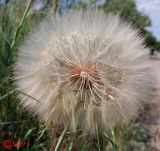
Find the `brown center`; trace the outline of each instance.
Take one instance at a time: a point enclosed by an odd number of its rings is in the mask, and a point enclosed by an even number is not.
[[[93,85],[93,84],[98,77],[98,73],[96,64],[84,63],[82,64],[78,66],[79,65],[74,65],[70,66],[69,71],[69,76],[72,83],[76,88],[77,89],[92,89]]]

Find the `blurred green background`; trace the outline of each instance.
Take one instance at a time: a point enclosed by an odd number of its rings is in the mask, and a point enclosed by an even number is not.
[[[65,14],[70,9],[77,9],[91,7],[94,9],[96,7],[105,11],[105,13],[112,12],[119,13],[121,17],[130,22],[132,22],[132,25],[140,30],[140,34],[146,38],[146,46],[149,46],[151,49],[160,50],[160,42],[157,41],[155,37],[152,36],[152,33],[148,32],[145,27],[151,25],[151,20],[147,16],[143,15],[137,10],[136,6],[135,1],[131,0],[109,0],[105,1],[102,5],[97,5],[97,1],[91,0],[86,2],[83,0],[82,1],[66,0],[58,1],[60,0],[44,0],[40,1],[30,0],[5,0],[0,2],[0,143],[0,151],[5,150],[2,144],[4,140],[12,140],[16,142],[21,141],[29,143],[26,147],[14,147],[10,150],[35,151],[41,151],[50,150],[51,142],[49,134],[52,132],[45,130],[45,126],[37,121],[32,115],[27,112],[21,110],[20,106],[18,104],[17,93],[24,93],[19,91],[16,91],[13,82],[13,73],[12,68],[14,63],[16,59],[16,55],[18,51],[18,46],[22,43],[24,38],[33,27],[40,23],[44,19],[53,15],[56,13]],[[118,131],[119,135],[118,134],[119,139],[118,144],[120,146],[119,150],[124,151],[151,151],[151,148],[149,148],[148,144],[150,137],[147,126],[143,120],[143,112],[140,117],[135,121],[134,121],[126,128]],[[79,151],[87,151],[110,150],[109,143],[102,138],[103,137],[100,133],[99,141],[95,138],[91,138],[88,136],[82,138],[81,132],[79,132],[71,135],[67,134],[66,135],[61,145],[60,150],[64,151],[68,150]],[[55,142],[61,134],[61,127],[55,138]],[[44,134],[41,136],[42,132]]]

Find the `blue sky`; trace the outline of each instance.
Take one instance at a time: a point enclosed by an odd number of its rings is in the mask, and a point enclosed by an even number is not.
[[[152,24],[151,26],[146,28],[147,30],[151,31],[156,38],[160,41],[160,0],[136,0],[138,10],[150,17]]]

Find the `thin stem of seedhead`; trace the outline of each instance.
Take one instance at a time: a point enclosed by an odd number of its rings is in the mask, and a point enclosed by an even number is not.
[[[69,125],[67,124],[62,132],[60,137],[58,141],[54,150],[54,151],[58,151],[61,143],[67,131]]]
[[[98,144],[98,151],[101,151],[100,144],[99,133],[97,123],[96,125],[96,132]]]
[[[112,139],[115,143],[116,141],[116,128],[113,128],[111,131],[112,135]]]
[[[20,31],[27,16],[31,5],[33,0],[29,0],[29,2],[22,17],[17,29],[16,30],[14,34],[14,35],[10,48],[12,49],[14,45]]]

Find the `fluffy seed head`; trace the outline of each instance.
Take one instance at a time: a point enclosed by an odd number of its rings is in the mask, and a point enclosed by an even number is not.
[[[94,133],[96,124],[102,130],[106,130],[118,124],[126,123],[136,116],[142,105],[150,99],[150,77],[148,74],[149,63],[148,58],[148,49],[144,47],[143,40],[138,34],[138,31],[134,29],[127,23],[123,21],[116,15],[106,15],[99,11],[76,11],[63,16],[57,16],[52,20],[44,22],[28,36],[20,48],[17,61],[15,67],[15,76],[17,88],[22,92],[19,96],[21,104],[31,112],[36,114],[41,121],[48,123],[66,124],[67,121],[72,128],[75,129],[79,127]]]

